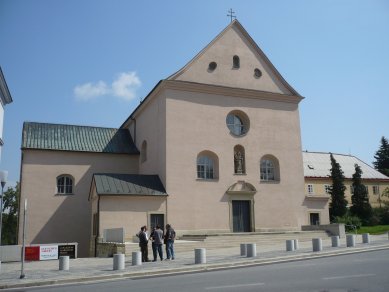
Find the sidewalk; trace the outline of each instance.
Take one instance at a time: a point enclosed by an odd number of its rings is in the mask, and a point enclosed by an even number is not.
[[[58,260],[51,261],[29,262],[25,262],[25,272],[26,278],[19,280],[21,263],[2,263],[0,277],[0,289],[9,288],[16,288],[38,286],[54,284],[61,284],[127,278],[143,277],[168,274],[206,271],[229,268],[234,268],[253,265],[260,265],[281,262],[329,256],[384,249],[389,249],[389,245],[388,234],[383,235],[371,236],[371,244],[361,244],[362,240],[360,235],[357,236],[356,247],[347,248],[345,242],[345,238],[341,239],[341,247],[337,248],[331,247],[331,239],[327,238],[323,240],[323,251],[319,252],[312,252],[312,242],[301,242],[299,250],[291,252],[286,252],[285,244],[277,244],[270,246],[257,246],[257,257],[251,258],[240,256],[240,245],[233,248],[225,248],[214,250],[207,250],[207,264],[199,265],[194,264],[194,252],[184,252],[176,254],[176,260],[172,261],[162,261],[144,263],[140,266],[131,266],[131,257],[126,257],[126,269],[119,271],[113,271],[113,258],[82,258],[70,260],[70,271],[58,271]],[[151,247],[149,247],[149,255],[151,255]]]

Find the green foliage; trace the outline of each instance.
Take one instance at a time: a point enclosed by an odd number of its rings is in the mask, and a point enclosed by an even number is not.
[[[2,236],[2,245],[11,245],[17,243],[17,221],[18,205],[20,193],[20,186],[18,182],[15,188],[9,188],[4,192],[3,201],[3,213]]]
[[[362,221],[358,217],[347,214],[341,217],[335,217],[334,219],[334,223],[341,223],[345,224],[345,228],[347,232],[354,231],[353,227],[351,226],[355,226],[357,229],[361,228],[362,224]]]
[[[362,182],[361,175],[362,177],[362,171],[359,165],[355,164],[355,172],[353,175],[353,185],[352,183],[353,190],[353,194],[351,198],[352,202],[352,205],[350,209],[350,213],[355,216],[358,216],[362,221],[364,225],[370,224],[368,223],[372,215],[372,208],[369,202],[366,186]]]
[[[389,225],[389,205],[387,202],[383,207],[377,208],[373,208],[373,214],[370,220],[368,225],[372,226],[377,225]]]
[[[358,234],[369,233],[374,235],[375,234],[381,234],[385,233],[389,231],[389,225],[378,225],[374,226],[364,226],[359,229],[358,230]]]
[[[336,217],[342,217],[346,215],[347,211],[347,201],[345,198],[345,192],[346,188],[344,184],[345,177],[339,163],[338,164],[331,153],[330,157],[331,161],[331,174],[332,184],[330,188],[329,192],[331,196],[330,209],[330,214],[331,222],[333,222]]]
[[[374,167],[379,171],[384,174],[384,175],[389,176],[389,145],[388,140],[384,137],[381,138],[381,143],[380,147],[377,151],[375,156],[373,157],[377,160],[373,162]]]

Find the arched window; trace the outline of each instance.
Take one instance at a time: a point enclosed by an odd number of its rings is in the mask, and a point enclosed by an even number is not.
[[[142,143],[141,150],[141,162],[145,162],[147,159],[147,141],[144,140]]]
[[[234,148],[234,173],[237,174],[245,174],[245,151],[242,145],[236,145]]]
[[[217,155],[209,151],[202,151],[197,157],[197,178],[200,179],[213,179],[217,178],[218,174],[218,160]]]
[[[73,178],[69,175],[62,175],[57,177],[57,193],[60,194],[72,194],[73,192]]]
[[[239,56],[235,55],[234,57],[233,55],[233,68],[236,69],[240,68],[240,61]]]
[[[260,177],[261,181],[279,181],[280,179],[280,174],[278,160],[274,157],[270,155],[266,155],[261,159],[260,166]]]

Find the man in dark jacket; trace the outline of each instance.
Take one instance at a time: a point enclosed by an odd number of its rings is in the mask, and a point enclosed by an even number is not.
[[[141,250],[142,256],[142,262],[149,262],[148,255],[148,241],[149,239],[147,233],[147,228],[148,227],[144,226],[140,228],[142,229],[141,230],[139,234],[139,245]]]
[[[165,233],[166,245],[167,256],[166,260],[173,260],[175,259],[174,248],[174,242],[176,235],[175,231],[174,230],[169,223],[166,226],[166,235]]]

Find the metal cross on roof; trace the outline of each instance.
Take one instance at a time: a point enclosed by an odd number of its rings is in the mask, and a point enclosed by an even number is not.
[[[236,16],[234,15],[235,13],[232,9],[231,7],[230,10],[227,12],[230,13],[226,15],[231,18],[231,22],[234,20],[232,19],[236,19]]]

